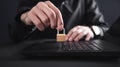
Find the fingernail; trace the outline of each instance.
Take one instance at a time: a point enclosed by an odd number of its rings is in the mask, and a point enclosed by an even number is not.
[[[70,38],[69,41],[72,41],[72,38]]]

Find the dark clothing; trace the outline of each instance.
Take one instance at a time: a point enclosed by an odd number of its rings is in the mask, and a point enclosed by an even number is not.
[[[90,26],[94,25],[98,26],[101,30],[101,32],[100,36],[103,36],[103,34],[107,29],[108,28],[107,25],[104,20],[103,16],[99,10],[98,5],[97,5],[95,0],[49,0],[57,7],[58,7],[62,14],[64,22],[64,26],[66,30],[66,33],[68,33],[70,29],[78,25]],[[20,18],[21,14],[29,10],[33,7],[39,2],[42,1],[46,1],[44,0],[21,0],[19,4],[16,20],[16,24],[15,22],[12,27],[14,28],[12,29],[11,30],[11,34],[14,40],[18,41],[31,39],[48,38],[55,38],[56,36],[56,30],[52,30],[51,28],[47,28],[45,31],[41,32],[37,30],[36,29],[33,33],[32,31],[32,35],[28,36],[30,33],[31,35],[32,28],[35,26],[26,26],[22,21],[21,23]],[[27,35],[27,39],[26,37]]]
[[[120,16],[112,25],[108,31],[106,32],[113,36],[120,38],[120,30],[119,32],[120,28]]]
[[[102,39],[112,43],[117,44],[119,45],[120,43],[120,30],[119,32],[120,28],[120,16],[112,25],[109,30],[105,33],[104,37],[102,37]]]

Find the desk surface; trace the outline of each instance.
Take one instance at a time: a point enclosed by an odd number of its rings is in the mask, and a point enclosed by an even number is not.
[[[83,59],[81,58],[77,59],[75,58],[74,60],[74,57],[70,57],[69,59],[65,59],[65,56],[64,58],[62,57],[58,57],[55,59],[47,59],[45,58],[44,60],[44,58],[36,60],[30,60],[22,59],[24,58],[20,55],[18,55],[19,51],[21,51],[26,45],[22,44],[24,45],[19,44],[15,45],[16,44],[12,45],[8,44],[9,45],[1,46],[0,49],[0,67],[81,67],[79,66],[86,67],[120,67],[120,59],[98,59],[100,58],[96,59],[89,59],[85,58]]]
[[[120,59],[118,60],[37,60],[39,61],[31,60],[26,60],[12,61],[0,61],[0,67],[120,67]]]

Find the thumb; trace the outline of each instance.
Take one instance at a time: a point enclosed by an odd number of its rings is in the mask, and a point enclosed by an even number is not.
[[[90,34],[87,34],[85,40],[88,41],[91,39],[91,38]]]

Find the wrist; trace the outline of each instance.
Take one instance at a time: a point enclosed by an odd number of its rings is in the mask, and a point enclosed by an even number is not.
[[[99,36],[101,34],[100,30],[98,26],[92,26],[90,27],[94,35],[95,36]]]

